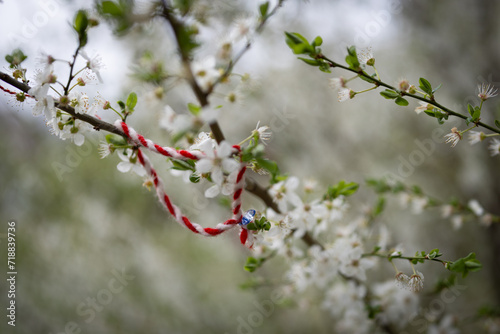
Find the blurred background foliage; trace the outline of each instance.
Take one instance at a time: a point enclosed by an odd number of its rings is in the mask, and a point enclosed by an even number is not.
[[[11,328],[1,321],[1,333],[62,333],[68,321],[76,322],[83,333],[233,333],[239,331],[240,321],[259,308],[253,303],[265,301],[282,281],[284,264],[275,258],[253,275],[242,270],[249,251],[238,244],[236,233],[228,233],[217,238],[202,238],[178,226],[157,204],[154,193],[141,186],[141,178],[116,171],[117,156],[100,160],[95,138],[103,139],[104,133],[88,134],[86,146],[89,151],[60,181],[53,162],[64,163],[76,146],[51,136],[40,118],[32,118],[30,106],[15,104],[7,94],[0,94],[0,168],[2,233],[6,232],[6,220],[17,221],[17,327]],[[434,119],[414,113],[415,101],[403,109],[371,91],[341,105],[328,85],[328,78],[348,74],[335,70],[329,76],[296,60],[284,42],[283,31],[298,31],[309,39],[321,34],[324,53],[338,62],[345,57],[345,45],[372,46],[381,79],[392,84],[402,77],[415,84],[423,76],[435,85],[444,83],[437,96],[438,101],[461,112],[475,96],[477,83],[487,81],[500,86],[498,2],[492,1],[334,1],[287,1],[236,68],[235,73],[249,73],[256,83],[243,102],[234,104],[215,99],[213,103],[225,103],[219,122],[227,138],[235,144],[245,138],[258,122],[270,126],[274,136],[267,148],[269,157],[279,162],[281,170],[300,177],[317,179],[322,186],[344,180],[364,183],[365,178],[394,173],[417,147],[414,141],[432,138],[432,130],[442,128],[446,134],[452,126],[438,124]],[[165,94],[162,103],[151,103],[152,86],[140,82],[132,76],[146,50],[163,63],[167,72],[179,66],[169,29],[163,21],[135,24],[124,37],[114,37],[109,26],[103,22],[89,37],[88,49],[101,53],[107,68],[103,73],[104,85],[89,88],[112,101],[123,98],[131,91],[137,92],[140,100],[130,123],[142,134],[161,143],[169,143],[168,134],[155,126],[165,103],[179,112],[186,112],[186,103],[195,101],[189,89],[181,84]],[[485,267],[459,283],[467,285],[454,302],[445,305],[448,312],[471,319],[481,305],[500,305],[500,236],[497,226],[485,228],[472,221],[456,232],[437,210],[414,216],[392,199],[382,218],[393,234],[392,243],[402,243],[407,253],[439,247],[447,259],[454,259],[475,251]],[[434,151],[404,182],[421,186],[430,196],[446,200],[453,196],[465,202],[475,197],[489,211],[500,215],[498,157],[490,158],[485,143],[471,146],[463,140],[454,148],[438,142]],[[77,45],[67,23],[77,9],[90,5],[85,1],[58,1],[50,21],[38,30],[32,39],[20,41],[2,37],[0,48],[3,56],[20,46],[30,57],[32,71],[35,57],[40,50],[68,60]],[[313,294],[297,304],[285,300],[253,331],[261,333],[331,332],[328,313],[319,309]],[[227,210],[202,196],[207,185],[188,186],[169,174],[162,158],[154,159],[175,202],[194,220],[211,227],[229,215]],[[200,35],[202,41],[215,41],[219,31],[239,17],[256,13],[258,3],[243,1],[200,1],[196,2],[208,19],[209,30]],[[116,268],[136,277],[89,322],[76,312],[78,305],[107,288]],[[0,4],[0,26],[6,37],[16,33],[43,7],[33,0],[31,6],[7,0]],[[375,195],[364,186],[351,202],[351,210],[356,213],[375,202]],[[427,264],[422,268],[429,291],[438,278],[448,275],[439,265]],[[482,119],[488,123],[499,116],[499,98],[487,102]],[[388,264],[371,279],[386,280],[394,274]],[[208,42],[199,49],[199,57],[215,53],[217,45]],[[247,193],[244,198],[245,206],[263,209],[263,204]],[[5,283],[0,286],[1,305],[6,305]],[[1,239],[1,257],[6,258],[5,242]],[[139,10],[147,9],[145,2],[137,2]],[[423,295],[423,305],[434,298]]]

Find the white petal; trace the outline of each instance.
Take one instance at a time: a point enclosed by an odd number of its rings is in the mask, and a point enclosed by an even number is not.
[[[212,158],[216,157],[215,156],[214,152],[213,145],[212,141],[208,140],[204,142],[203,142],[199,145],[199,149],[207,155],[207,157]]]
[[[234,184],[230,183],[224,183],[222,186],[222,191],[221,191],[223,195],[228,196],[232,194],[234,190]]]
[[[227,157],[231,154],[232,148],[232,146],[226,141],[224,141],[220,143],[218,148],[217,150],[217,154],[219,158]]]
[[[220,111],[220,109],[215,109],[207,107],[203,109],[200,115],[200,118],[205,122],[209,124],[213,123],[216,121]]]
[[[209,198],[213,198],[217,196],[219,193],[220,192],[219,187],[216,183],[215,185],[214,185],[206,190],[205,193],[205,197]]]
[[[197,162],[196,163],[196,168],[197,172],[202,173],[207,173],[211,171],[213,167],[213,161],[210,159],[202,159]]]
[[[83,145],[84,141],[85,141],[85,137],[81,134],[80,133],[76,133],[74,136],[74,141],[75,145],[79,146]]]
[[[230,173],[234,171],[238,168],[240,164],[235,160],[232,158],[227,158],[222,161],[222,167],[225,171]]]
[[[221,169],[219,168],[214,168],[212,171],[211,177],[214,182],[219,185],[221,185],[223,181],[223,174]]]
[[[138,175],[142,177],[144,177],[146,175],[146,171],[143,167],[143,166],[138,164],[134,164],[132,167],[133,172],[134,172]]]
[[[289,178],[288,179],[285,184],[287,191],[289,191],[293,190],[297,188],[299,184],[299,180],[297,177],[293,176]]]
[[[131,170],[132,164],[130,162],[126,162],[122,161],[117,166],[117,168],[120,172],[125,173]]]

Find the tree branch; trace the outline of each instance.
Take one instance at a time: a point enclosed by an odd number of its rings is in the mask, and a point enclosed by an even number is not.
[[[170,7],[165,0],[162,1],[163,10],[162,15],[169,23],[173,31],[181,58],[185,74],[187,75],[187,80],[202,108],[209,105],[208,98],[211,92],[204,92],[198,84],[191,69],[191,61],[189,53],[181,47],[182,38],[185,38],[182,33],[184,29],[183,23],[176,18],[172,13]],[[212,133],[217,143],[221,143],[225,138],[217,121],[215,121],[209,124]]]

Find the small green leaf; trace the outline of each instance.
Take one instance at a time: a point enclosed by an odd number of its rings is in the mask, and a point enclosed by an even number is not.
[[[400,94],[393,90],[385,89],[387,90],[385,90],[379,93],[385,98],[388,99],[395,99],[401,96],[400,95]]]
[[[402,106],[406,106],[410,103],[407,100],[401,97],[397,97],[395,100],[395,103],[398,105]]]
[[[123,101],[117,101],[117,103],[120,107],[122,110],[122,111],[125,110],[126,105],[125,104]]]
[[[80,10],[76,13],[74,21],[74,28],[77,33],[80,34],[84,33],[88,26],[88,19],[87,14],[85,10]]]
[[[368,186],[373,187],[375,192],[378,193],[382,193],[387,192],[391,190],[391,187],[383,180],[372,179],[368,179],[365,181]]]
[[[355,193],[359,187],[359,184],[358,184],[354,182],[346,183],[346,182],[342,180],[337,184],[333,186],[329,186],[327,192],[324,197],[324,199],[333,199],[338,197],[339,196],[349,196]]]
[[[495,120],[495,124],[499,129],[500,127],[500,121],[499,120]]]
[[[299,57],[297,58],[303,61],[307,64],[313,66],[319,66],[323,63],[319,60],[313,59],[309,59],[301,57]]]
[[[323,61],[322,61],[319,67],[320,71],[327,73],[331,73],[330,66],[329,64]]]
[[[128,97],[127,100],[126,105],[129,111],[133,111],[137,103],[137,97],[136,93],[132,92],[131,92]]]
[[[432,87],[428,80],[427,80],[424,78],[420,78],[419,81],[419,87],[425,92],[430,95],[432,95],[433,94]]]
[[[308,41],[301,35],[297,33],[293,33],[285,32],[287,45],[291,48],[294,54],[308,54],[310,55],[315,53],[315,51],[314,47],[310,45]]]
[[[482,268],[482,264],[475,258],[475,253],[471,253],[466,257],[462,258],[456,261],[450,263],[448,267],[449,270],[455,272],[462,273],[462,277],[466,277],[467,276],[469,272],[473,272],[478,271]]]
[[[186,170],[195,171],[195,164],[193,160],[181,160],[170,158],[170,162],[171,161],[173,166],[172,169],[177,170],[185,171]]]
[[[126,140],[121,136],[113,134],[109,134],[105,136],[105,139],[108,144],[111,144],[116,146],[119,147],[127,146],[128,144]]]
[[[439,84],[437,87],[432,90],[432,94],[433,94],[438,90],[441,88],[442,84]]]
[[[253,257],[248,257],[246,263],[244,267],[245,270],[249,272],[253,272],[260,267],[265,260],[263,259],[257,259]]]
[[[360,70],[360,65],[356,51],[355,45],[347,48],[348,54],[345,59],[347,64],[350,66],[348,67],[357,71]]]
[[[429,259],[432,259],[442,256],[442,253],[439,252],[439,249],[436,248],[436,249],[431,250],[427,256]]]
[[[124,14],[123,10],[119,5],[112,1],[103,1],[102,3],[101,1],[99,8],[101,13],[104,14],[117,17],[121,16]]]
[[[375,217],[381,214],[383,211],[384,210],[386,201],[385,202],[385,197],[381,196],[380,195],[377,201],[377,202],[373,211],[373,216]]]
[[[474,107],[470,104],[467,105],[468,112],[470,116],[473,116],[474,112]]]
[[[376,81],[372,80],[368,74],[364,72],[367,76],[364,76],[360,75],[359,77],[360,79],[369,83],[376,83]],[[377,74],[373,74],[372,77],[375,77],[376,75]]]
[[[188,103],[187,108],[188,106],[188,109],[194,116],[198,116],[200,113],[202,109],[201,106],[192,103]]]
[[[16,49],[14,50],[13,50],[12,54],[8,55],[5,56],[5,60],[10,64],[9,68],[14,68],[21,64],[23,61],[27,59],[27,57],[23,52],[21,49]]]
[[[194,183],[198,183],[199,182],[201,178],[199,174],[193,173],[192,173],[189,178],[190,182]]]
[[[473,121],[478,121],[480,117],[481,113],[481,110],[478,108],[477,107],[472,116]]]
[[[321,46],[323,42],[322,38],[319,36],[317,36],[311,44],[314,47]]]
[[[262,18],[266,18],[268,13],[269,6],[269,2],[267,1],[259,6],[259,10],[261,17]]]
[[[264,169],[268,171],[271,175],[271,183],[276,183],[276,178],[279,174],[279,169],[277,163],[274,161],[262,158],[256,158],[257,165]]]
[[[180,12],[182,16],[183,16],[187,15],[194,1],[192,0],[175,0],[174,3],[175,8],[177,8]]]

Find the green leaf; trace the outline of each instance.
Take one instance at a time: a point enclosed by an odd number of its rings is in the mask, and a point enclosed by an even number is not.
[[[401,97],[397,97],[395,100],[395,103],[398,105],[402,106],[406,106],[410,103],[407,100]]]
[[[382,193],[387,192],[391,190],[391,187],[383,180],[372,179],[368,179],[365,181],[368,186],[373,187],[375,192],[378,193]]]
[[[13,50],[12,54],[8,55],[5,56],[5,60],[10,64],[9,68],[14,68],[19,65],[25,60],[27,59],[27,57],[23,52],[21,49],[16,49],[14,50]]]
[[[330,66],[329,64],[323,61],[321,61],[321,63],[319,67],[320,71],[327,73],[331,73]]]
[[[349,196],[355,193],[359,187],[359,184],[358,184],[354,182],[346,183],[345,181],[341,180],[339,183],[333,186],[329,186],[327,192],[324,197],[324,199],[333,199],[338,197],[342,195],[343,196]]]
[[[103,17],[111,22],[114,26],[113,31],[117,34],[124,34],[135,23],[133,17],[134,17],[133,13],[134,1],[128,0],[120,0],[116,2],[114,1],[103,1],[97,2],[96,6],[97,10]]]
[[[170,158],[170,162],[171,161],[173,166],[172,169],[177,170],[185,171],[186,170],[195,171],[195,164],[193,160],[180,160],[172,158]]]
[[[287,45],[291,48],[294,54],[308,54],[310,55],[315,53],[315,51],[314,47],[310,45],[308,41],[301,35],[297,33],[293,33],[285,32]]]
[[[134,109],[137,103],[137,97],[136,93],[132,92],[131,92],[128,97],[126,103],[126,105],[129,111],[132,112]]]
[[[360,69],[360,65],[356,51],[355,45],[347,48],[348,54],[345,59],[347,64],[349,65],[349,68],[359,71]]]
[[[474,112],[474,107],[470,104],[467,105],[468,112],[470,116],[473,116]]]
[[[476,108],[472,116],[473,121],[475,121],[479,120],[481,114],[481,110],[478,108]]]
[[[178,43],[182,53],[187,55],[191,55],[192,51],[201,45],[197,42],[196,42],[195,38],[198,33],[197,27],[191,26],[180,26],[178,30]]]
[[[244,267],[245,270],[249,272],[253,272],[260,267],[265,260],[263,259],[257,259],[253,257],[248,257],[246,263]]]
[[[189,178],[190,182],[194,183],[198,183],[201,179],[200,175],[196,174],[197,173],[192,173]]]
[[[85,10],[79,10],[76,14],[74,20],[74,28],[78,34],[80,34],[84,33],[88,26],[88,19],[87,14]]]
[[[259,6],[259,10],[261,17],[262,18],[266,18],[268,13],[269,6],[269,2],[267,1]]]
[[[277,163],[274,161],[262,158],[256,158],[256,163],[257,161],[258,166],[268,171],[271,175],[271,183],[273,184],[278,182],[276,178],[277,178],[280,172]]]
[[[188,103],[187,108],[188,106],[188,109],[194,116],[198,116],[200,113],[202,109],[201,106],[192,103]]]
[[[319,66],[323,63],[319,60],[313,59],[309,59],[301,57],[299,57],[297,58],[303,61],[307,64],[313,66]]]
[[[180,12],[182,16],[183,16],[187,15],[194,1],[192,0],[175,0],[174,3],[175,8],[179,9]]]
[[[359,77],[360,79],[369,83],[376,83],[376,81],[369,78],[374,77],[377,75],[375,74],[374,74],[370,77],[366,72],[362,72],[367,76],[360,75]]]
[[[105,136],[105,139],[108,144],[111,144],[116,146],[119,147],[127,146],[128,144],[128,142],[121,136],[113,134],[109,134]]]
[[[431,250],[427,256],[429,259],[432,259],[442,256],[442,252],[441,254],[438,248]]]
[[[449,270],[455,272],[462,273],[462,277],[466,277],[467,276],[469,272],[473,272],[478,271],[482,268],[482,264],[474,257],[476,257],[475,253],[471,253],[466,257],[462,258],[456,261],[450,263],[448,267]]]
[[[377,202],[373,211],[373,216],[375,217],[381,214],[383,211],[385,207],[385,203],[386,203],[385,197],[381,196],[380,195],[377,201]]]
[[[419,87],[425,92],[430,95],[434,94],[433,93],[432,87],[428,80],[424,79],[425,78],[420,78],[419,81]]]
[[[314,47],[321,46],[323,42],[322,38],[319,36],[317,36],[311,44]]]
[[[99,9],[102,14],[105,14],[116,17],[123,16],[124,12],[122,8],[119,5],[112,1],[104,1],[100,3],[99,8]]]
[[[385,98],[388,99],[395,99],[401,96],[400,95],[400,94],[393,90],[385,89],[387,90],[385,90],[379,93]]]
[[[500,121],[499,120],[495,120],[495,124],[499,129],[500,127]]]
[[[117,103],[120,107],[122,110],[122,111],[125,110],[126,105],[125,104],[123,101],[117,101]]]
[[[438,90],[441,88],[442,84],[439,84],[437,87],[432,90],[432,94],[433,94]]]

